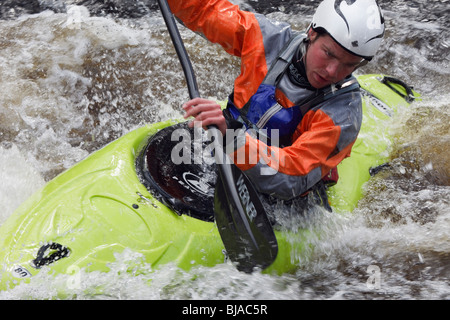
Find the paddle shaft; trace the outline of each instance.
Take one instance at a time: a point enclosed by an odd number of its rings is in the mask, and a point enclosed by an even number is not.
[[[191,62],[186,50],[174,18],[169,6],[166,0],[158,0],[161,11],[170,35],[184,72],[188,87],[189,93],[191,100],[200,96],[196,79]],[[218,164],[224,183],[229,186],[234,186],[234,182],[231,165],[226,163],[224,156]],[[240,200],[236,187],[232,187],[228,189],[230,197],[235,202],[241,201]],[[250,230],[250,226],[247,220],[244,216],[243,219],[245,226],[249,231],[252,242],[258,249],[258,244],[251,231]],[[216,146],[216,152],[218,152],[217,147],[221,150],[221,146]],[[216,125],[208,127],[217,129]],[[238,213],[246,215],[243,211]]]
[[[174,46],[179,59],[183,69],[187,83],[189,94],[191,99],[200,97],[200,95],[196,79],[191,62],[187,53],[183,42],[174,18],[169,6],[166,0],[158,0],[159,5],[164,19]]]
[[[217,138],[221,135],[217,135],[214,140],[216,156],[218,169],[218,179],[215,191],[215,204],[214,209],[217,225],[223,241],[231,260],[238,263],[238,269],[247,272],[252,272],[255,267],[265,268],[273,262],[277,255],[278,250],[277,241],[270,222],[259,197],[252,184],[238,168],[225,160],[227,156]],[[158,0],[159,5],[174,46],[182,66],[188,86],[189,93],[191,100],[200,96],[194,71],[172,13],[166,0]],[[219,133],[218,126],[212,125],[207,128]]]

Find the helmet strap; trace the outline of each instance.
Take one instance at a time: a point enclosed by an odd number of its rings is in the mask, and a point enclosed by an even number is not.
[[[359,68],[364,66],[368,64],[371,59],[369,59],[363,58],[356,68],[355,68],[354,72],[355,71]]]

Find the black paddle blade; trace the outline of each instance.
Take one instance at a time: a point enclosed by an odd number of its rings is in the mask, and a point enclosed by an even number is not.
[[[237,269],[250,274],[256,268],[264,269],[271,265],[277,256],[278,250],[277,241],[270,222],[257,193],[252,184],[244,174],[232,164],[223,164],[218,166],[219,173],[216,185],[215,192],[214,209],[217,226],[229,258],[237,264]]]

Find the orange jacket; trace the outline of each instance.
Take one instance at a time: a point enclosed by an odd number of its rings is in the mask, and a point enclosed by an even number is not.
[[[349,92],[337,96],[317,105],[304,114],[293,135],[291,145],[283,148],[271,146],[243,131],[238,134],[231,150],[226,146],[235,163],[254,183],[259,191],[283,199],[289,199],[301,195],[312,187],[349,155],[360,129],[362,117],[361,97],[359,93]],[[168,0],[173,13],[189,28],[204,35],[211,42],[220,44],[229,53],[241,58],[241,74],[235,79],[233,101],[236,108],[242,108],[257,91],[264,79],[272,63],[277,57],[280,51],[295,34],[288,24],[270,21],[262,15],[241,11],[238,6],[224,0]],[[311,90],[297,87],[293,91],[286,74],[276,89],[276,98],[281,107],[288,108],[301,103],[301,98],[311,95]]]

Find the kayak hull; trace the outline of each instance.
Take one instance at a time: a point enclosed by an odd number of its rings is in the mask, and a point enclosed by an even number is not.
[[[213,266],[226,261],[226,253],[215,223],[200,220],[184,214],[179,215],[154,197],[142,183],[136,171],[136,158],[151,136],[160,130],[177,122],[167,121],[142,127],[127,134],[96,152],[55,178],[21,205],[0,228],[0,290],[5,290],[35,275],[45,268],[55,274],[72,274],[74,270],[83,269],[87,272],[94,271],[109,272],[111,262],[116,261],[118,255],[126,249],[142,254],[143,261],[154,269],[171,262],[186,271],[196,265]],[[335,211],[351,211],[363,196],[362,185],[370,179],[369,168],[383,164],[388,160],[388,149],[391,139],[388,133],[390,116],[376,107],[369,101],[364,101],[364,120],[361,134],[352,151],[352,156],[339,165],[339,182],[329,190],[330,202]],[[294,232],[275,231],[279,247],[277,259],[265,272],[287,273],[295,271],[301,263],[312,251],[313,230],[301,229]],[[378,86],[375,74],[358,78],[362,87],[377,87],[378,95],[384,97],[384,102],[389,106],[390,112],[395,113],[397,108],[408,105],[399,95],[387,91],[384,85]]]

